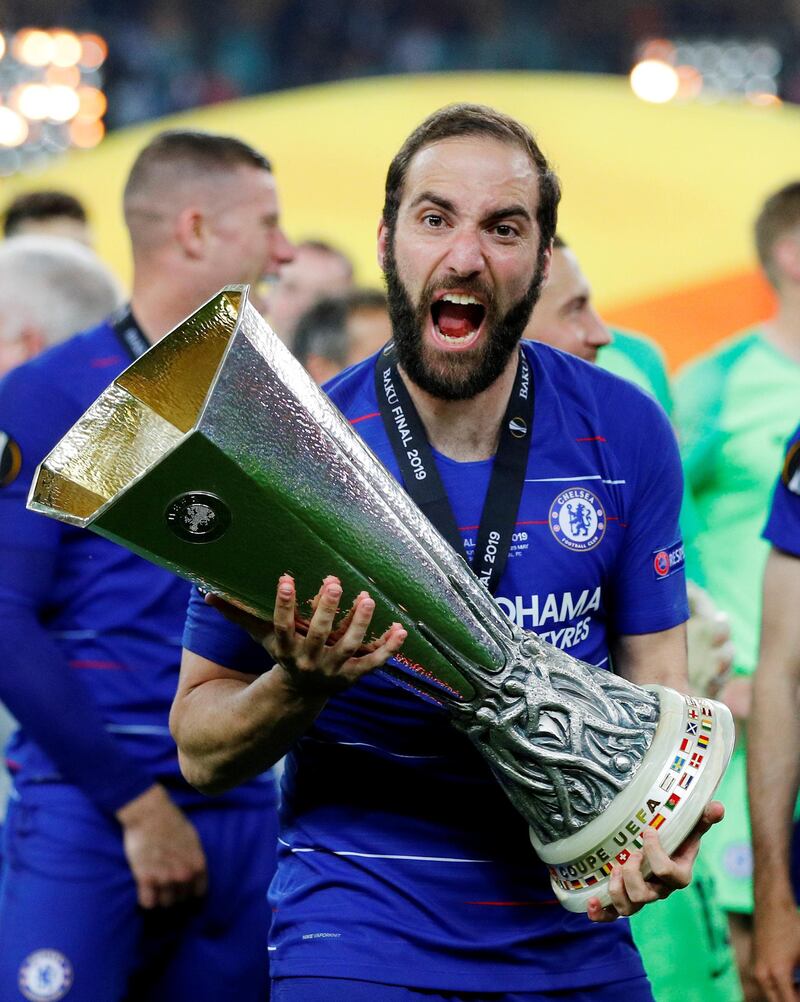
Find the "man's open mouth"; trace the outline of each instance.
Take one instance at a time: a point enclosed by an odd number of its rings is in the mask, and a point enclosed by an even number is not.
[[[475,297],[467,294],[447,293],[431,305],[431,313],[434,329],[444,342],[450,344],[464,346],[476,338],[486,314],[486,307]]]

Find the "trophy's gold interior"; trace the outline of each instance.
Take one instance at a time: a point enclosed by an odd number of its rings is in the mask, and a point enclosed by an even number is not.
[[[174,447],[196,422],[223,355],[236,326],[245,295],[243,287],[229,287],[215,297],[126,369],[84,414],[41,464],[28,504],[35,509],[59,513],[59,518],[85,525],[103,505]]]

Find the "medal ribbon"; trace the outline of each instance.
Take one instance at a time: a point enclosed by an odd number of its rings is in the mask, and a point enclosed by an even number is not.
[[[152,346],[145,336],[134,316],[128,304],[111,317],[109,322],[122,346],[133,362],[139,357]]]
[[[529,363],[521,348],[514,385],[502,422],[499,442],[480,522],[471,568],[492,593],[496,590],[506,564],[510,550],[526,472],[534,418],[534,390]],[[394,344],[390,343],[379,356],[375,369],[375,385],[380,415],[399,467],[405,488],[418,506],[458,553],[463,554],[463,542],[421,419],[398,371]]]

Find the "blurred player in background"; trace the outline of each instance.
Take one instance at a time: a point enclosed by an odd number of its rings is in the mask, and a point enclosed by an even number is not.
[[[322,298],[340,296],[353,288],[353,265],[344,252],[321,240],[314,239],[301,242],[296,247],[293,261],[281,267],[278,279],[268,293],[267,317],[274,330],[289,347],[293,346],[296,328],[299,318]]]
[[[797,997],[797,971],[800,966],[800,916],[791,877],[790,858],[793,812],[800,785],[800,721],[797,710],[800,687],[800,490],[800,426],[787,446],[782,473],[777,483],[764,535],[770,546],[764,575],[760,654],[754,681],[753,705],[749,729],[748,780],[753,837],[755,906],[754,968],[756,976],[769,1002],[793,1002]]]
[[[111,313],[122,301],[122,290],[112,273],[90,250],[65,237],[45,236],[19,236],[0,243],[0,376],[77,331],[89,328]]]
[[[341,296],[322,299],[301,317],[296,329],[293,349],[295,356],[320,385],[345,368],[362,360],[377,351],[392,338],[386,295],[382,291],[357,289]]]
[[[91,247],[93,240],[86,210],[81,202],[74,196],[66,192],[55,190],[45,190],[22,194],[13,200],[6,209],[3,218],[3,232],[5,237],[32,234],[65,237]]]
[[[171,1002],[231,999],[263,1002],[269,993],[266,890],[275,864],[275,791],[271,775],[256,778],[230,795],[208,801],[181,778],[167,716],[176,683],[188,584],[97,535],[25,511],[25,500],[36,465],[99,394],[129,363],[227,283],[260,281],[291,260],[293,250],[282,232],[274,178],[269,162],[255,150],[234,138],[189,132],[167,132],[155,137],[136,159],[125,188],[124,209],[133,249],[134,277],[130,307],[9,373],[0,385],[0,659],[0,696],[22,725],[7,751],[15,782],[4,832],[4,867],[0,892],[0,998],[59,998],[68,993],[70,1002]]]
[[[732,679],[720,693],[740,722],[736,750],[718,793],[727,807],[726,822],[709,838],[706,860],[714,866],[720,901],[729,914],[732,935],[748,998],[759,997],[750,980],[752,889],[752,860],[745,785],[746,732],[742,727],[749,717],[751,676],[756,664],[761,602],[761,584],[769,546],[760,536],[783,447],[796,419],[800,397],[800,181],[779,190],[764,202],[755,224],[755,237],[760,263],[777,296],[778,308],[773,319],[728,340],[685,368],[675,383],[676,410],[687,484],[694,497],[699,521],[697,542],[710,594],[730,614],[735,654]]]
[[[693,882],[684,894],[674,895],[632,917],[631,927],[658,1002],[735,1002],[741,995],[734,958],[729,944],[724,913],[716,902],[714,883],[703,852],[697,860]],[[573,250],[556,235],[548,278],[526,328],[526,336],[569,352],[626,378],[659,400],[668,413],[672,410],[669,383],[660,351],[655,344],[642,336],[608,329],[593,305],[591,286]],[[697,582],[702,580],[702,570],[688,540],[686,503],[680,515],[686,544],[687,579],[692,615],[687,625],[689,654],[689,676],[694,692],[709,695],[709,686],[731,666],[727,623]],[[680,946],[689,939],[695,946],[689,953]],[[679,965],[674,961],[679,952],[683,958]]]
[[[92,326],[111,313],[122,301],[122,292],[111,272],[88,250],[65,238],[44,236],[19,236],[0,244],[0,376],[73,332]],[[14,725],[0,704],[0,742],[4,744]],[[0,769],[0,817],[4,815],[8,784],[7,773]]]

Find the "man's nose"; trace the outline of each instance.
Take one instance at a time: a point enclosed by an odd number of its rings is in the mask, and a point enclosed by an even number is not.
[[[464,229],[453,234],[445,263],[450,271],[462,277],[466,277],[481,272],[485,266],[485,261],[480,234],[472,230]]]
[[[273,234],[269,252],[268,273],[277,276],[280,266],[287,264],[294,260],[295,254],[295,248],[280,226]]]
[[[590,312],[589,322],[585,325],[584,332],[585,339],[587,343],[597,348],[610,344],[613,339],[612,335],[595,310],[593,308]]]

